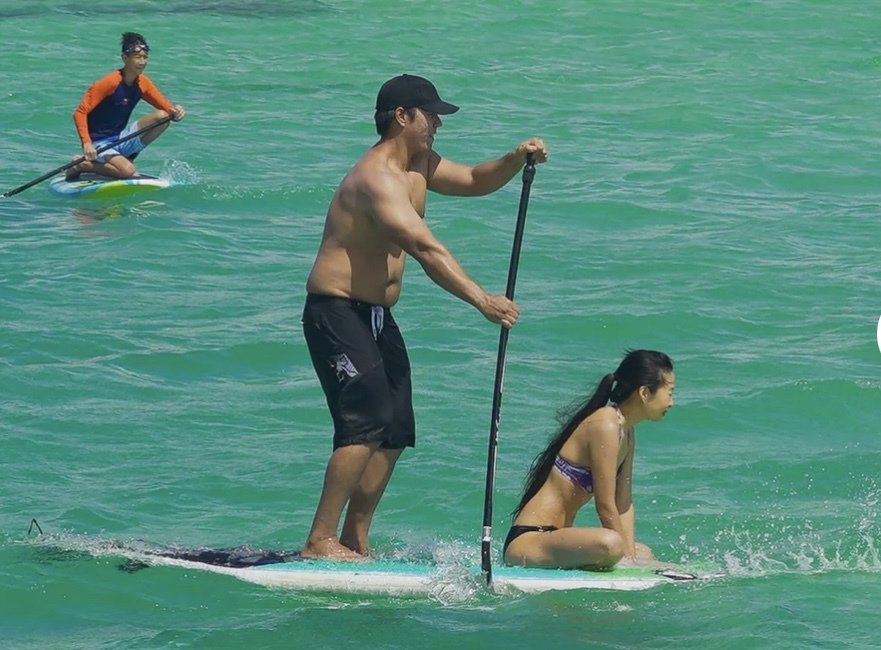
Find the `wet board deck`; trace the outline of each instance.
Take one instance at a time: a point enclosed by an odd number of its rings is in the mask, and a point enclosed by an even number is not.
[[[117,198],[145,192],[154,191],[166,188],[172,184],[170,180],[148,175],[137,175],[127,179],[113,179],[96,175],[83,174],[78,180],[68,181],[62,176],[54,178],[49,184],[49,189],[54,195],[69,198],[85,198],[100,199]]]
[[[425,562],[409,562],[398,560],[377,560],[366,562],[338,562],[299,558],[292,553],[283,561],[276,561],[282,555],[276,554],[264,563],[258,558],[248,558],[252,562],[228,562],[221,551],[203,550],[191,552],[125,554],[130,559],[150,565],[170,566],[222,574],[262,586],[296,590],[358,593],[417,594],[429,595],[454,583],[483,585],[485,581],[479,567],[451,566],[443,567]],[[531,593],[551,591],[595,589],[623,591],[643,590],[667,584],[698,581],[712,576],[683,571],[630,567],[601,571],[545,569],[499,566],[492,570],[492,590],[499,592],[513,591]]]

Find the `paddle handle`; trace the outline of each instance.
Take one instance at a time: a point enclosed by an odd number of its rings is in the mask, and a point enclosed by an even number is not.
[[[483,526],[481,545],[481,567],[487,585],[490,586],[492,581],[492,560],[491,553],[492,531],[493,499],[497,457],[498,437],[506,358],[506,352],[509,330],[501,326],[499,339],[488,449]],[[506,288],[506,297],[513,301],[531,185],[535,174],[534,156],[530,153],[527,158],[522,177],[522,187]]]
[[[86,160],[85,156],[81,156],[66,164],[54,169],[27,183],[3,194],[0,198],[7,198],[15,195],[33,186]],[[172,120],[172,116],[170,115],[109,144],[102,146],[95,150],[97,155],[120,144],[135,138],[150,130],[168,122]]]

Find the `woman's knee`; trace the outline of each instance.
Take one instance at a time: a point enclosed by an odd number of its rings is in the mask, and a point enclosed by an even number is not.
[[[603,564],[611,566],[618,562],[624,555],[625,550],[623,537],[614,530],[607,529],[603,529],[598,540],[599,546],[599,550],[603,557]]]

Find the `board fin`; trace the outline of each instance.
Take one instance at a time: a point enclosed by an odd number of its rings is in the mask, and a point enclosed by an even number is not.
[[[668,568],[666,569],[658,569],[654,571],[655,574],[673,580],[677,581],[698,580],[699,575],[692,573]]]

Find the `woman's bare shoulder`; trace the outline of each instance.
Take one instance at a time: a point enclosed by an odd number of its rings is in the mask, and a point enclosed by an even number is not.
[[[620,422],[618,412],[616,408],[612,406],[603,406],[582,421],[577,428],[575,433],[581,436],[590,437],[618,436],[618,432],[620,427]]]

